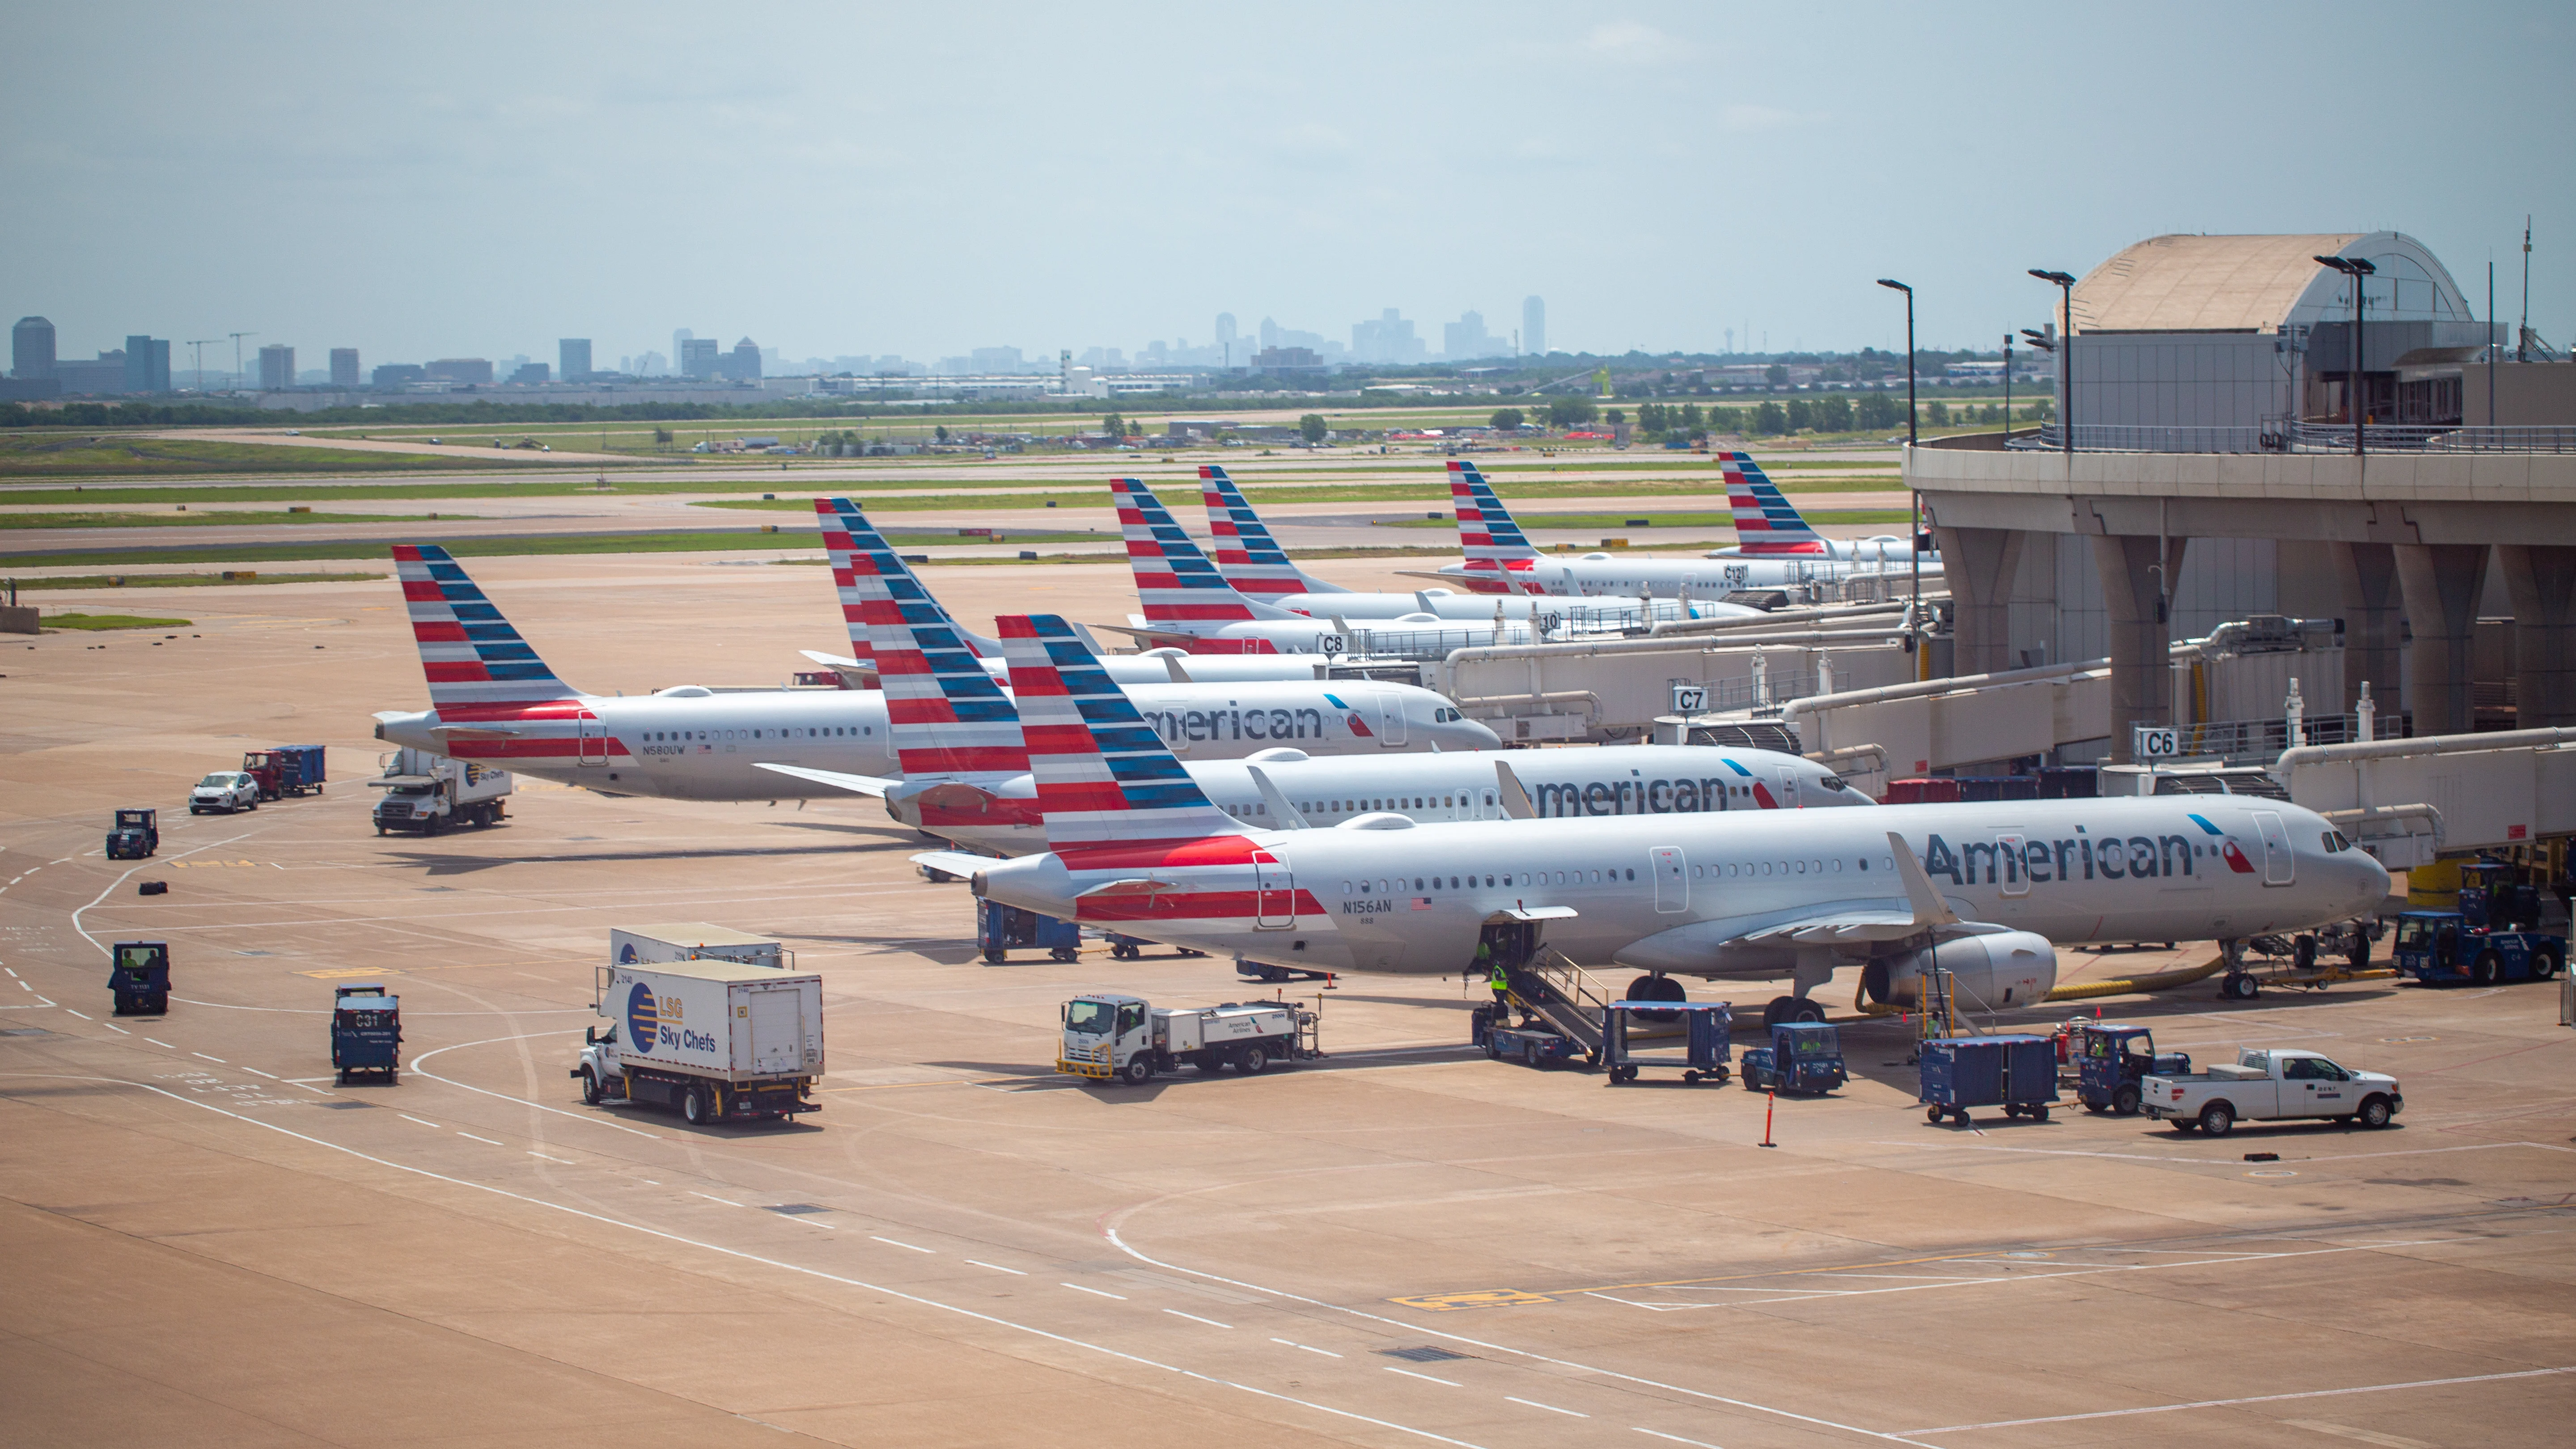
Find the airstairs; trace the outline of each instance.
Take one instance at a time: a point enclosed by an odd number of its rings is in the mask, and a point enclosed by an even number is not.
[[[1554,1030],[1578,1044],[1596,1061],[1605,1044],[1605,1007],[1613,998],[1581,967],[1556,948],[1542,946],[1529,962],[1508,969],[1513,1003],[1544,1021]]]

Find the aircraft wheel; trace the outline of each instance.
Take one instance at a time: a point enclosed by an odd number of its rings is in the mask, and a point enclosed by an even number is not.
[[[1797,1019],[1791,1014],[1795,1010],[1800,999],[1793,996],[1783,996],[1774,998],[1765,1005],[1762,1020],[1765,1030],[1784,1022]]]

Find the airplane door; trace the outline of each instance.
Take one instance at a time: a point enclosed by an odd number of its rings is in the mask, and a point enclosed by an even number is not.
[[[1786,809],[1803,808],[1799,777],[1791,768],[1776,766],[1776,774],[1780,787],[1780,807]]]
[[[2001,895],[2008,897],[2023,897],[2029,893],[2028,878],[2024,872],[2024,837],[2017,833],[2006,833],[1997,836],[1998,864]]]
[[[2295,856],[2281,816],[2273,811],[2254,811],[2252,815],[2262,839],[2264,854],[2264,885],[2269,886],[2288,886],[2295,882]]]
[[[1400,748],[1409,744],[1408,723],[1404,713],[1402,697],[1387,693],[1374,693],[1371,697],[1374,703],[1381,748]]]
[[[1256,853],[1254,860],[1256,875],[1256,929],[1291,929],[1295,923],[1295,896],[1292,870],[1265,853]]]
[[[606,764],[605,740],[601,721],[594,714],[586,710],[578,715],[578,736],[577,763],[582,766],[597,766]]]
[[[1658,913],[1677,913],[1687,910],[1688,892],[1686,863],[1683,849],[1676,847],[1653,847],[1649,852],[1655,886],[1655,908]]]

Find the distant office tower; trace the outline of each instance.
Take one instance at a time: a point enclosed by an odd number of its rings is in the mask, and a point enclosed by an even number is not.
[[[1532,294],[1524,299],[1521,344],[1523,355],[1541,355],[1547,351],[1545,305],[1542,298]]]
[[[672,336],[673,344],[671,355],[674,365],[678,367],[683,375],[690,375],[687,370],[688,352],[686,343],[694,337],[693,330],[686,328],[675,329]]]
[[[358,350],[354,348],[332,348],[330,352],[330,385],[335,389],[345,390],[358,388],[362,382]]]
[[[294,348],[279,343],[260,346],[257,353],[260,387],[263,391],[282,391],[291,389],[295,384]]]
[[[1240,365],[1248,361],[1249,348],[1240,348],[1237,320],[1232,313],[1218,313],[1214,323],[1214,340],[1220,352],[1220,360],[1227,365]]]
[[[1414,322],[1401,317],[1398,309],[1386,308],[1379,319],[1353,324],[1350,350],[1353,356],[1362,361],[1401,364],[1418,363],[1427,357],[1428,343],[1416,336]]]
[[[425,365],[426,375],[431,378],[438,378],[461,384],[476,385],[490,385],[494,380],[494,369],[491,360],[478,358],[450,358],[431,361]]]
[[[759,382],[762,377],[762,351],[753,340],[743,337],[732,349],[722,369],[723,375],[736,382]],[[709,348],[714,345],[710,339]]]
[[[427,380],[427,370],[418,364],[384,364],[372,369],[371,384],[374,390],[385,392],[400,391],[406,388],[409,384]]]
[[[969,367],[974,373],[988,375],[1014,375],[1023,373],[1029,366],[1020,348],[1013,346],[972,348],[969,354]]]
[[[713,338],[701,339],[687,336],[683,333],[675,338],[682,374],[691,378],[714,379],[719,373],[718,340]]]
[[[28,316],[18,320],[13,329],[12,376],[23,379],[45,378],[54,376],[56,360],[56,328],[43,316]]]
[[[1468,310],[1458,322],[1443,325],[1444,355],[1453,361],[1491,357],[1508,352],[1508,345],[1504,340],[1491,337],[1486,331],[1481,313]]]
[[[541,384],[550,381],[550,369],[548,364],[537,362],[525,362],[516,367],[507,380],[511,383],[520,385]]]
[[[138,334],[127,336],[125,350],[125,390],[129,393],[164,393],[171,390],[169,362],[169,341]]]
[[[589,339],[568,339],[559,339],[559,360],[558,373],[561,379],[568,382],[586,379],[593,372],[591,343]]]

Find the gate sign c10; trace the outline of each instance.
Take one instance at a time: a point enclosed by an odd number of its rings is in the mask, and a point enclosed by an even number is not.
[[[1676,684],[1672,688],[1673,712],[1680,715],[1696,715],[1706,712],[1707,690],[1703,685]]]
[[[2133,726],[2133,757],[2140,761],[2146,761],[2179,758],[2181,752],[2178,729],[2170,726],[2141,726]]]

